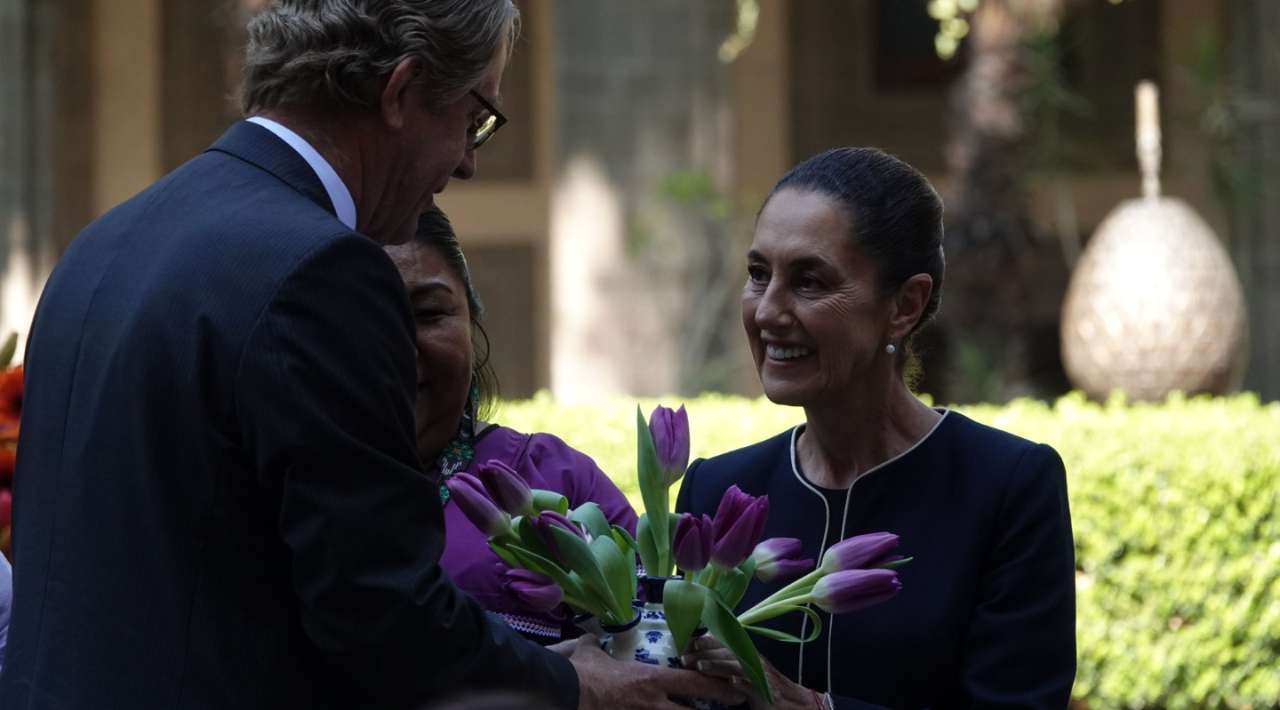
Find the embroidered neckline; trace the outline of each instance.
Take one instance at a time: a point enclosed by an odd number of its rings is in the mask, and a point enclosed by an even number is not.
[[[450,497],[446,482],[454,474],[467,468],[474,458],[476,436],[475,429],[479,392],[478,383],[473,380],[458,431],[438,457],[434,467],[439,476],[439,491],[441,506],[446,505]]]

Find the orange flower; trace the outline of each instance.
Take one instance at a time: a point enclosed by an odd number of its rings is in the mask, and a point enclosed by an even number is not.
[[[17,366],[6,371],[0,375],[0,422],[18,422],[21,413],[23,393],[23,366]]]

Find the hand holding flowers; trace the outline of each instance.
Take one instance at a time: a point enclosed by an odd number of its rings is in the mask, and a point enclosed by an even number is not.
[[[658,407],[647,422],[637,410],[638,482],[644,506],[634,538],[626,530],[610,524],[594,502],[570,510],[563,494],[529,488],[516,472],[496,461],[481,466],[478,476],[457,473],[446,482],[452,497],[471,521],[486,534],[495,553],[513,569],[504,572],[507,590],[534,610],[548,610],[561,603],[595,616],[603,625],[625,625],[637,617],[632,603],[637,591],[636,555],[651,578],[666,578],[661,600],[676,653],[685,650],[699,627],[704,627],[733,655],[740,672],[768,703],[772,701],[767,664],[759,657],[749,633],[794,643],[814,639],[821,633],[822,621],[812,606],[833,614],[845,613],[887,600],[902,588],[895,569],[908,561],[892,554],[899,542],[892,533],[874,533],[844,540],[827,550],[816,568],[812,559],[801,559],[802,543],[794,538],[762,539],[769,510],[768,497],[749,495],[733,485],[722,495],[715,516],[670,513],[670,487],[684,476],[690,452],[687,412]],[[752,578],[771,584],[794,580],[741,614],[734,613]],[[809,617],[808,633],[803,639],[760,624],[766,620],[793,612]],[[677,567],[684,576],[671,576]]]

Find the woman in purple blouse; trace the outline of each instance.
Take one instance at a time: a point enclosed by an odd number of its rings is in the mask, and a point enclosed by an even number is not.
[[[422,216],[413,242],[385,248],[405,281],[415,325],[418,376],[415,409],[418,448],[425,464],[441,476],[440,496],[444,504],[447,540],[441,564],[457,585],[532,639],[549,644],[577,635],[562,608],[544,614],[527,608],[505,586],[502,561],[487,546],[487,539],[449,499],[443,480],[459,471],[476,474],[480,465],[496,459],[514,469],[532,487],[556,491],[567,497],[571,507],[594,500],[610,521],[634,533],[637,517],[625,497],[591,459],[550,433],[527,434],[484,421],[493,399],[494,379],[488,364],[489,343],[481,322],[482,308],[471,281],[467,264],[447,217],[436,207]]]

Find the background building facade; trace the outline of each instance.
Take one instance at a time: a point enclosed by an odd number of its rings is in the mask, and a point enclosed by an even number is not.
[[[774,182],[791,164],[831,146],[875,144],[924,170],[952,207],[974,192],[974,176],[960,169],[976,103],[958,91],[978,52],[966,41],[955,58],[944,62],[934,48],[938,27],[924,0],[653,0],[521,0],[525,31],[503,85],[504,111],[513,120],[481,153],[478,179],[453,182],[439,201],[455,222],[486,304],[495,362],[505,396],[526,396],[542,388],[569,402],[612,393],[650,394],[720,390],[752,392],[756,388],[740,333],[737,297],[753,214]],[[948,290],[937,334],[926,341],[927,389],[946,401],[1057,393],[1067,388],[1057,353],[1057,316],[1071,265],[1094,228],[1117,203],[1140,192],[1133,146],[1133,84],[1146,77],[1161,84],[1165,149],[1164,192],[1187,200],[1231,247],[1250,303],[1251,363],[1245,387],[1280,398],[1280,337],[1270,325],[1280,312],[1280,199],[1276,199],[1280,109],[1277,6],[1262,0],[1062,0],[1054,15],[1043,46],[1046,72],[1027,81],[1018,97],[1041,102],[1024,110],[1016,178],[1034,233],[1008,274],[965,273],[965,264],[981,264],[982,247],[967,236],[947,246],[956,291]],[[261,0],[0,0],[0,326],[25,332],[45,275],[78,228],[209,145],[237,116],[234,97],[244,22]],[[985,342],[967,340],[974,315],[1000,324]]]

